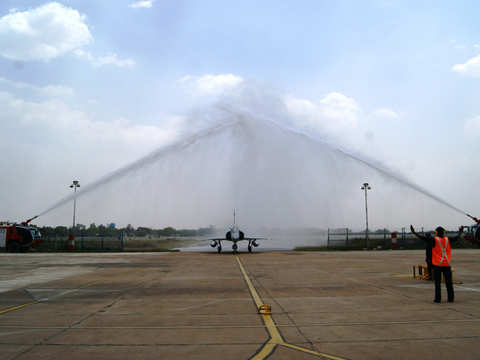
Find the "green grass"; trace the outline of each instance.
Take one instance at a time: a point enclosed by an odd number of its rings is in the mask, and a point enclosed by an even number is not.
[[[338,251],[357,250],[361,250],[361,248],[343,247],[337,247],[317,246],[299,246],[301,247],[296,247],[292,250],[297,251]]]
[[[75,249],[73,252],[78,253],[105,252],[176,252],[180,250],[172,250],[178,248],[193,246],[199,243],[199,240],[188,238],[156,238],[152,239],[144,238],[130,238],[124,239],[124,246],[122,251],[121,246],[121,241],[118,239],[107,238],[87,239],[83,240],[77,236],[75,243]],[[68,243],[67,239],[60,239],[50,240],[46,239],[45,241],[35,246],[31,251],[34,252],[72,252],[68,248]]]
[[[352,246],[346,247],[337,247],[317,246],[299,246],[301,247],[296,247],[292,250],[297,251],[321,251],[325,252],[330,251],[355,251],[362,250],[365,248],[363,247],[356,247]],[[375,248],[368,248],[368,250],[373,250],[377,251],[382,250],[389,250],[391,249]]]
[[[150,239],[139,238],[135,239],[129,239],[125,241],[124,251],[132,251],[136,252],[147,251],[171,251],[171,249],[192,246],[196,245],[200,241],[193,239],[172,238],[162,239]]]

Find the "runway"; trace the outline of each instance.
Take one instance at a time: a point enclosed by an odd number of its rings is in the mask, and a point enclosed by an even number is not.
[[[413,358],[434,359],[477,359],[480,352],[480,250],[453,250],[454,278],[464,283],[455,287],[456,303],[433,304],[433,283],[410,278],[412,265],[423,263],[424,251],[309,252],[275,251],[233,254],[228,252],[219,254],[209,247],[202,252],[111,254],[0,254],[0,359],[184,359],[409,359]],[[269,303],[273,309],[272,316],[258,315],[257,310],[258,303]]]

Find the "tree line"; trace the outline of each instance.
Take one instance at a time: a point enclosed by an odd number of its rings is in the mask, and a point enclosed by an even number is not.
[[[155,229],[147,227],[139,227],[135,228],[130,224],[122,228],[116,228],[114,224],[107,225],[91,223],[88,227],[82,224],[78,224],[75,226],[74,233],[77,236],[94,236],[117,237],[121,236],[138,237],[144,237],[148,236],[153,237],[184,237],[207,236],[215,233],[215,229],[212,225],[208,227],[203,227],[195,229],[176,229],[172,227],[166,227],[162,229]],[[43,237],[67,237],[72,231],[72,227],[62,226],[50,227],[52,226],[45,226],[43,227],[38,227]]]

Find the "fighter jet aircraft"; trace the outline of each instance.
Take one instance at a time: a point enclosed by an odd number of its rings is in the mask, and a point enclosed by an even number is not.
[[[251,254],[253,247],[258,247],[259,245],[256,240],[266,240],[266,238],[254,237],[245,237],[244,232],[241,231],[236,224],[235,213],[234,209],[234,222],[227,233],[226,232],[225,238],[213,238],[209,239],[211,242],[211,247],[216,248],[218,253],[221,253],[222,249],[222,241],[229,241],[233,242],[232,247],[234,253],[236,253],[238,249],[237,242],[242,241],[248,241],[248,250]]]

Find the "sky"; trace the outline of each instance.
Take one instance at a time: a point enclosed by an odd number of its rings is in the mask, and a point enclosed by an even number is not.
[[[67,0],[62,2],[2,0],[0,8],[0,220],[19,221],[37,214],[71,193],[70,184],[74,178],[85,186],[159,148],[173,144],[184,136],[205,127],[209,122],[200,116],[220,102],[236,105],[247,97],[254,98],[256,104],[279,108],[289,119],[289,126],[341,148],[377,161],[464,211],[480,217],[480,168],[478,158],[480,147],[480,29],[477,16],[480,5],[475,1],[285,1],[247,1],[227,3],[220,1],[114,0]],[[128,219],[100,216],[84,205],[79,214],[79,222],[128,222]],[[64,207],[49,217],[37,221],[41,224],[70,224],[71,208]],[[390,219],[377,217],[375,226],[404,226],[409,219],[392,214]],[[131,219],[135,226],[176,226],[174,219],[143,222],[141,218]],[[444,215],[441,219],[453,227],[469,221],[456,216]],[[209,225],[207,217],[195,222],[193,213],[178,225]],[[435,223],[435,206],[422,215],[426,222]],[[362,194],[358,188],[358,208],[363,207]],[[382,204],[393,203],[383,193]],[[372,182],[372,197],[378,188]],[[366,177],[354,180],[360,185]]]

